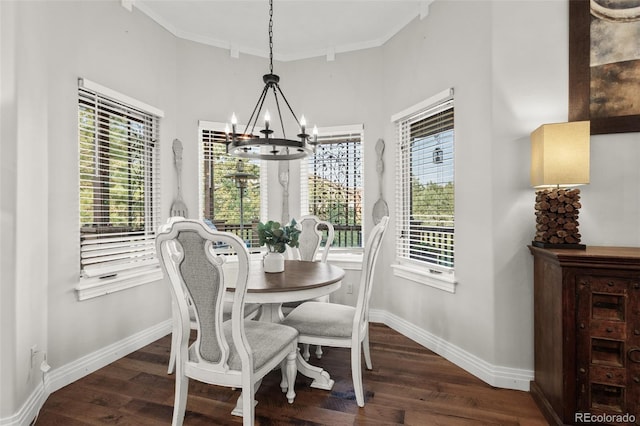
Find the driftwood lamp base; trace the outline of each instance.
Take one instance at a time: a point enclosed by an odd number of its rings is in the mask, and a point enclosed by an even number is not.
[[[535,207],[536,223],[536,233],[532,245],[537,247],[548,248],[579,249],[586,249],[585,245],[580,243],[581,236],[578,229],[578,217],[580,205],[580,189],[574,189],[555,188],[537,190]]]

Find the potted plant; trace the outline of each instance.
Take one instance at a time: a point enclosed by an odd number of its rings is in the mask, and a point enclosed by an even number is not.
[[[257,228],[259,240],[259,244],[267,246],[268,251],[263,260],[265,272],[274,273],[284,271],[284,257],[282,253],[284,253],[288,244],[291,247],[298,247],[299,243],[298,238],[301,231],[296,227],[297,223],[293,218],[289,225],[281,226],[280,222],[273,221],[269,221],[265,223],[259,222]]]

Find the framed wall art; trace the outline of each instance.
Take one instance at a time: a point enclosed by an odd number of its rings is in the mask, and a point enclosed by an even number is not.
[[[640,0],[569,0],[569,121],[591,120],[591,134],[640,132]]]

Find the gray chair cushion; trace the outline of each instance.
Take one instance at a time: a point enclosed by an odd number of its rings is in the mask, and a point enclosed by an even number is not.
[[[221,352],[214,331],[216,321],[215,308],[216,300],[218,296],[222,278],[218,269],[209,262],[206,256],[206,241],[196,231],[182,231],[178,233],[177,239],[181,245],[185,255],[179,265],[179,269],[185,284],[190,294],[191,300],[199,318],[200,326],[203,331],[201,336],[200,351],[202,357],[210,361],[215,362],[221,358]]]
[[[276,354],[293,341],[297,339],[298,333],[296,329],[279,324],[257,321],[245,320],[244,325],[245,333],[248,342],[253,352],[254,366],[254,370],[258,370],[267,362],[273,359]],[[225,336],[230,346],[230,354],[228,362],[230,369],[235,370],[241,370],[241,360],[233,344],[231,321],[227,321],[223,325]]]
[[[315,302],[305,302],[296,308],[285,318],[281,324],[293,327],[299,331],[300,335],[324,337],[350,337],[352,333],[354,314],[355,316],[355,307],[331,303]]]

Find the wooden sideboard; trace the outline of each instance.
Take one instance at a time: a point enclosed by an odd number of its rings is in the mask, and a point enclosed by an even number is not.
[[[535,376],[530,392],[551,425],[580,424],[580,417],[603,415],[606,420],[619,419],[626,414],[636,417],[633,423],[603,421],[598,424],[640,424],[640,248],[606,247],[589,247],[585,250],[545,249],[529,246],[534,258],[534,318]]]

